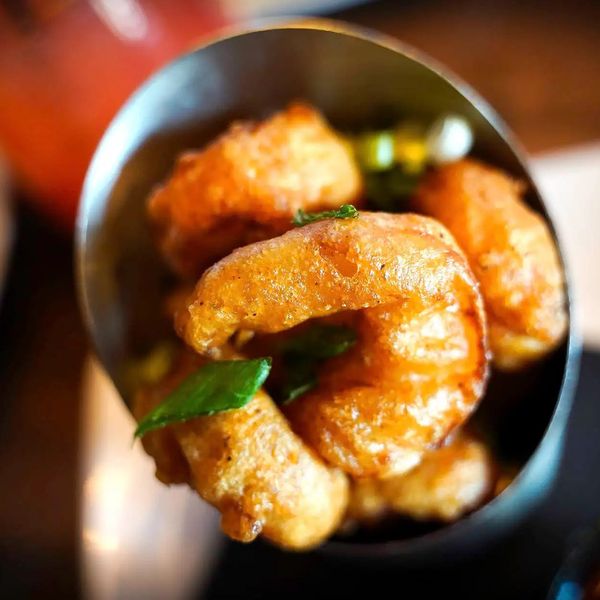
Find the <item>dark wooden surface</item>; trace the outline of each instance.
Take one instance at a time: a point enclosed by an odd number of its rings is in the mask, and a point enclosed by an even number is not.
[[[37,216],[22,208],[18,210],[19,235],[8,287],[0,312],[0,384],[1,394],[0,434],[0,582],[10,597],[73,597],[77,592],[77,530],[76,497],[80,372],[87,348],[75,301],[72,274],[71,239],[48,228]],[[444,62],[475,87],[499,110],[530,151],[537,152],[600,138],[600,2],[545,2],[474,0],[382,2],[346,11],[338,16],[394,34]]]

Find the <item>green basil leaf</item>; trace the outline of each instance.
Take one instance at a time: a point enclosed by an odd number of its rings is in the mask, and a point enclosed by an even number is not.
[[[232,360],[207,363],[190,375],[156,407],[140,421],[134,435],[139,437],[150,431],[173,423],[186,421],[196,417],[210,415],[224,411],[243,407],[252,399],[267,377],[271,368],[271,358],[261,358],[252,360]]]
[[[318,221],[330,218],[341,219],[349,219],[358,218],[359,212],[353,205],[345,204],[336,209],[328,211],[309,213],[307,213],[301,209],[297,211],[292,220],[292,224],[297,227],[299,227]]]

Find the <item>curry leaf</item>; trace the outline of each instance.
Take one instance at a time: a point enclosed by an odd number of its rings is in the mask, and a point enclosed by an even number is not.
[[[170,424],[245,406],[254,396],[269,374],[271,366],[271,358],[262,358],[251,360],[238,360],[211,362],[204,365],[190,375],[155,408],[140,421],[134,435],[139,437],[150,431]]]
[[[317,368],[321,361],[344,353],[356,343],[356,331],[344,326],[330,325],[315,325],[292,338],[285,341],[278,349],[283,358],[283,383],[276,394],[279,404],[286,404],[305,394],[318,384]]]
[[[355,331],[345,326],[333,325],[314,325],[305,331],[286,341],[281,347],[281,351],[285,354],[294,354],[301,355],[315,359],[324,359],[333,357],[343,353],[355,344],[356,340],[356,335]]]
[[[285,360],[285,381],[280,390],[278,396],[278,403],[284,405],[289,403],[308,392],[316,386],[318,381],[315,362],[309,359],[298,358],[292,359]]]

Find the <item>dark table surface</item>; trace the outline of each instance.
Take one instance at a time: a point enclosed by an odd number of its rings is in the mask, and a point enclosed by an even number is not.
[[[76,491],[81,368],[87,347],[75,300],[70,236],[53,231],[38,216],[19,205],[17,243],[7,289],[0,311],[0,377],[2,410],[0,414],[0,564],[0,595],[10,597],[72,598],[78,596]],[[600,138],[600,2],[461,0],[401,0],[369,4],[335,16],[388,32],[426,51],[460,74],[497,108],[532,153]],[[229,547],[209,589],[209,597],[227,597],[243,590],[246,598],[268,593],[282,597],[317,596],[325,585],[331,597],[355,597],[359,592],[391,589],[427,598],[454,592],[473,598],[542,598],[570,535],[578,527],[594,520],[600,512],[600,387],[598,377],[600,358],[589,352],[584,355],[582,377],[570,428],[566,455],[558,486],[544,507],[505,544],[475,559],[462,569],[455,566],[433,574],[330,564],[318,555],[298,556],[283,555],[264,545]]]

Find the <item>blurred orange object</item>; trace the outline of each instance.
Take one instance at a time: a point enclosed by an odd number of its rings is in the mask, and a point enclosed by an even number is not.
[[[6,153],[20,183],[28,192],[33,202],[56,222],[65,227],[72,227],[83,180],[89,162],[101,135],[124,100],[152,71],[190,46],[203,35],[225,23],[219,2],[211,0],[0,0],[0,146]]]

